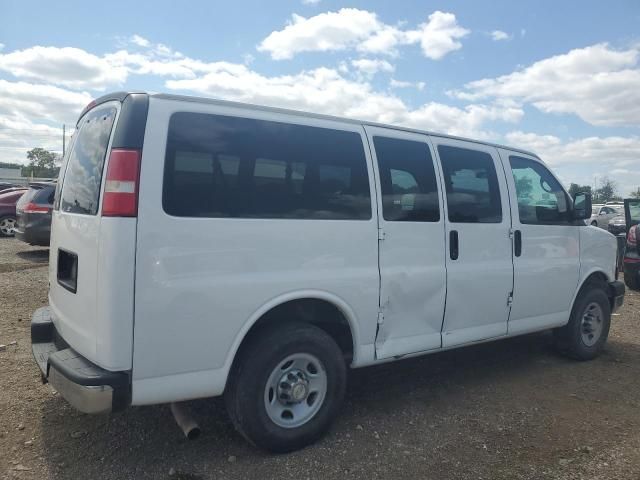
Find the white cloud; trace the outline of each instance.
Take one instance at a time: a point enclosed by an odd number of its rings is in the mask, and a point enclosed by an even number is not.
[[[490,33],[492,40],[497,41],[509,40],[511,38],[510,35],[503,31],[499,30],[495,30]]]
[[[426,83],[421,81],[419,82],[414,82],[397,80],[392,77],[389,84],[391,88],[415,88],[421,91],[425,89]]]
[[[395,72],[395,67],[386,60],[372,59],[361,58],[363,59],[352,60],[351,65],[357,69],[361,73],[370,78],[374,76],[378,72]]]
[[[449,53],[456,50],[460,49],[462,45],[459,40],[469,34],[469,30],[463,28],[458,25],[455,14],[437,11],[428,16],[428,22],[420,25],[419,30],[409,31],[405,34],[411,43],[414,39],[418,39],[425,56],[434,60],[439,60]]]
[[[545,161],[553,165],[581,165],[592,164],[602,166],[606,165],[611,168],[637,165],[640,158],[640,137],[625,137],[617,136],[601,137],[593,136],[564,142],[558,137],[551,135],[544,135],[515,131],[507,134],[505,138],[509,144],[534,151],[543,157]]]
[[[219,62],[208,64],[209,72],[192,79],[168,80],[165,85],[170,89],[194,92],[219,98],[328,114],[414,127],[448,133],[486,138],[489,134],[484,129],[489,122],[501,122],[516,123],[522,116],[522,109],[509,105],[470,105],[460,108],[432,102],[413,109],[395,95],[375,90],[371,84],[363,79],[351,80],[344,77],[339,70],[324,68],[301,72],[295,75],[264,76],[241,65]]]
[[[309,5],[315,5],[319,4],[321,0],[302,0],[302,4]]]
[[[268,52],[272,58],[278,60],[289,59],[301,52],[324,51],[336,51],[348,49],[355,49],[362,52],[369,53],[396,55],[398,45],[420,44],[424,55],[436,61],[451,52],[461,48],[460,40],[470,32],[458,25],[455,14],[437,11],[429,15],[427,22],[420,25],[415,29],[403,30],[399,27],[386,24],[380,21],[375,13],[354,8],[343,8],[336,12],[326,12],[308,18],[294,14],[285,29],[272,32],[257,47],[259,51]]]
[[[607,126],[640,125],[640,69],[638,65],[640,54],[640,46],[626,50],[614,50],[606,44],[597,44],[538,61],[520,71],[492,79],[484,79],[468,83],[462,91],[449,92],[458,98],[470,101],[477,101],[483,99],[510,99],[531,104],[545,113],[571,113],[592,124]]]
[[[89,53],[79,48],[67,47],[60,48],[52,47],[35,46],[22,50],[18,50],[5,54],[0,54],[0,69],[9,73],[17,78],[54,84],[76,89],[90,88],[95,89],[103,89],[108,86],[121,85],[127,78],[127,69],[111,64],[105,59]]]
[[[273,32],[262,41],[258,47],[259,51],[269,52],[274,60],[291,59],[295,54],[306,51],[322,51],[341,50],[351,47],[372,35],[381,25],[374,13],[353,8],[344,8],[336,12],[327,12],[308,18],[293,13],[290,23],[282,30]]]
[[[11,82],[0,79],[0,117],[7,116],[27,119],[38,119],[63,123],[74,124],[80,112],[91,100],[92,96],[85,92],[74,92],[50,85],[36,84],[24,82]]]
[[[149,47],[151,44],[149,40],[136,34],[134,34],[131,38],[130,40],[132,43],[141,47]]]
[[[1,51],[5,48],[5,44],[4,43],[0,43],[0,51]]]
[[[564,141],[554,135],[543,135],[514,131],[505,135],[505,140],[508,144],[535,152],[547,163],[552,166],[566,184],[571,182],[588,185],[592,184],[594,178],[606,175],[615,180],[618,184],[620,194],[625,195],[640,186],[640,171],[637,167],[640,159],[640,137],[635,136],[627,137],[615,136],[601,137],[595,136]]]

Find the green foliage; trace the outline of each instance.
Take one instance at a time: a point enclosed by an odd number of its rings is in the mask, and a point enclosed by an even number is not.
[[[57,176],[59,171],[59,165],[60,157],[55,153],[39,147],[37,147],[27,152],[28,165],[22,168],[22,175],[28,177],[32,176],[35,177],[52,178]]]

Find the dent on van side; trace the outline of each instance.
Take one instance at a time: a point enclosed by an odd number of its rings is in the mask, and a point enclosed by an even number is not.
[[[43,375],[75,408],[90,413],[121,410],[127,407],[223,395],[231,421],[250,442],[269,451],[282,452],[304,447],[326,432],[341,405],[348,369],[552,328],[558,349],[582,361],[596,357],[606,343],[612,312],[624,302],[624,284],[616,279],[616,242],[610,233],[584,224],[592,212],[588,193],[571,198],[551,171],[534,154],[502,146],[392,126],[208,99],[123,92],[96,99],[82,112],[57,185],[51,232],[49,305],[35,312],[32,322],[33,353]]]

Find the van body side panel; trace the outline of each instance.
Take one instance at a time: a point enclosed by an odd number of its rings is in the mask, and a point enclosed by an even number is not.
[[[521,198],[518,198],[518,185],[516,185],[510,159],[516,157],[530,161],[552,174],[538,158],[502,149],[500,153],[507,175],[513,208],[513,229],[521,231],[521,256],[514,256],[514,285],[513,302],[509,322],[509,334],[525,333],[563,325],[568,322],[581,268],[581,249],[580,232],[586,226],[572,224],[568,220],[563,223],[545,224],[523,223],[519,211],[527,212],[527,203],[532,201],[526,194],[526,190],[521,187]],[[530,189],[534,194],[540,189],[540,185],[532,185]],[[521,174],[520,183],[529,179]],[[525,170],[535,179],[533,170]],[[611,258],[612,268],[616,259]],[[549,198],[555,197],[549,193]]]
[[[438,180],[434,164],[435,157],[426,135],[368,126],[366,128],[375,161],[376,175],[379,181],[378,209],[380,213],[379,222],[382,233],[380,243],[381,302],[382,319],[376,340],[376,358],[381,359],[441,348],[441,330],[445,301],[446,287],[444,218]]]
[[[369,156],[366,154],[371,202],[371,218],[363,220],[232,218],[207,218],[168,215],[163,208],[163,180],[168,128],[172,114],[187,112],[279,122],[355,132],[359,135],[365,152],[366,140],[361,126],[234,107],[165,100],[151,97],[141,169],[136,262],[134,347],[132,392],[134,404],[148,403],[156,393],[161,378],[175,379],[181,390],[171,392],[177,399],[220,394],[238,342],[257,312],[274,299],[304,290],[316,290],[342,299],[355,314],[360,345],[372,344],[375,337],[379,287],[377,225],[373,201],[375,194]],[[197,372],[210,381],[203,383],[181,382]],[[186,191],[183,203],[187,209],[192,194]],[[190,153],[190,159],[199,158],[197,153]],[[241,194],[236,202],[246,201]]]
[[[431,137],[436,152],[445,193],[447,296],[442,332],[442,342],[444,348],[506,335],[510,308],[508,299],[513,287],[513,272],[512,247],[509,232],[511,225],[510,207],[504,171],[496,148],[440,137]]]

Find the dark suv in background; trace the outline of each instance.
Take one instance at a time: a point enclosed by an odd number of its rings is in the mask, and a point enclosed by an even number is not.
[[[16,238],[29,244],[41,246],[49,246],[51,226],[53,202],[55,193],[56,182],[43,182],[41,183],[31,183],[28,191],[21,197],[16,206],[17,219],[14,230]]]

